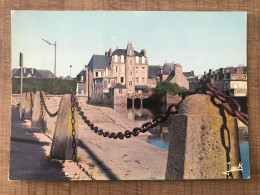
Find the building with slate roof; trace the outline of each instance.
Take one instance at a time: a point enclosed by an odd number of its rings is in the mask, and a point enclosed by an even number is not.
[[[148,61],[145,49],[143,49],[139,52],[135,51],[133,47],[132,43],[128,43],[126,49],[117,49],[113,51],[110,49],[103,55],[98,55],[94,54],[91,58],[87,66],[77,75],[78,81],[78,85],[77,90],[78,94],[86,94],[89,98],[98,97],[111,97],[110,88],[114,90],[118,90],[120,89],[113,86],[124,86],[125,88],[126,94],[145,92],[148,88]],[[114,85],[119,83],[120,85]],[[115,94],[113,97],[115,98]]]
[[[221,68],[214,71],[211,68],[208,73],[209,74],[205,74],[204,77],[209,78],[213,78],[216,85],[229,96],[238,96],[242,97],[243,96],[247,96],[247,67],[243,65],[239,65],[238,67],[233,67]]]
[[[32,78],[30,77],[37,78],[55,78],[54,74],[51,71],[47,70],[40,70],[33,68],[25,68],[24,66],[23,71],[23,77],[26,78]],[[12,70],[12,77],[17,78],[21,78],[21,68],[18,69],[16,68]]]

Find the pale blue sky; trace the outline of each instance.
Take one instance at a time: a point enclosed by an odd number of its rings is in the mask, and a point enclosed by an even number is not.
[[[125,49],[128,41],[132,41],[134,49],[139,52],[142,48],[146,48],[149,65],[163,65],[165,61],[179,63],[183,66],[183,71],[187,71],[194,70],[196,75],[201,74],[211,68],[214,70],[221,67],[234,66],[241,64],[247,65],[247,17],[245,12],[137,12],[133,11],[129,12],[121,11],[14,11],[12,14],[12,68],[19,68],[19,52],[24,53],[24,66],[45,69],[54,70],[54,48],[41,40],[43,38],[53,43],[57,40],[57,76],[65,76],[69,75],[70,65],[72,65],[72,77],[76,76],[88,63],[93,54],[104,54],[110,47],[114,51],[117,47]]]

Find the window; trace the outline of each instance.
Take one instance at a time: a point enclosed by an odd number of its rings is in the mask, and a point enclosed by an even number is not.
[[[234,83],[233,86],[234,90],[235,89],[238,87],[236,83]]]
[[[83,81],[84,77],[82,75],[81,77],[81,81]]]
[[[116,54],[114,57],[114,61],[117,62],[118,62],[118,56]]]
[[[142,84],[144,84],[144,78],[142,78]]]
[[[130,61],[130,65],[132,65],[132,59],[130,59],[129,63]]]
[[[121,55],[121,63],[125,62],[124,61],[124,57],[125,56]]]
[[[132,76],[132,70],[129,70],[129,75]]]
[[[108,83],[110,84],[110,79],[108,79]]]
[[[145,67],[142,67],[142,73],[145,73]]]
[[[105,76],[104,75],[104,72],[101,72],[101,77]]]
[[[121,83],[125,82],[124,81],[124,77],[121,77]]]
[[[116,66],[116,72],[118,72],[118,66]]]
[[[95,72],[95,76],[98,77],[98,72]]]
[[[140,72],[139,71],[139,67],[136,67],[136,73]]]
[[[129,87],[132,87],[132,81],[129,81]]]
[[[139,63],[139,58],[140,57],[136,56],[136,63]]]
[[[138,77],[136,77],[136,83],[138,83]]]
[[[142,57],[142,64],[145,64],[145,57]]]
[[[119,94],[122,94],[122,89],[119,89]]]

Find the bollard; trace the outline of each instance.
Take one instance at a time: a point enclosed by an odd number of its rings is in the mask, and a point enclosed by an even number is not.
[[[26,101],[27,97],[26,99],[26,93],[23,93],[22,96],[22,108],[21,106],[22,112],[22,118],[24,118],[24,114],[26,105]]]
[[[60,102],[59,110],[53,138],[50,155],[51,160],[52,159],[67,160],[71,160],[73,159],[72,136],[72,125],[71,120],[72,116],[71,111],[71,97],[68,93],[62,97],[62,98]],[[77,142],[78,132],[77,134],[78,126],[78,113],[75,108],[74,116],[75,118],[75,130],[76,146],[77,146]],[[76,149],[76,154],[77,152],[77,148]]]
[[[24,114],[23,118],[26,119],[27,119],[31,120],[32,118],[32,107],[31,103],[35,100],[33,100],[34,96],[34,93],[32,92],[26,92],[25,107]],[[32,97],[32,101],[31,100]],[[31,95],[32,93],[32,96]]]
[[[42,117],[42,113],[40,99],[40,93],[41,92],[37,91],[34,96],[34,100],[33,105],[34,103],[33,109],[31,125],[31,129],[36,131],[39,132],[45,132],[47,129],[46,115],[46,111],[44,107],[45,106],[42,106],[43,112],[43,120]],[[42,93],[44,98],[45,98],[45,95],[43,91]]]
[[[175,179],[238,179],[243,177],[241,171],[233,171],[229,174],[230,167],[239,166],[240,159],[240,155],[238,134],[237,123],[236,119],[227,113],[220,105],[220,101],[211,98],[209,95],[197,94],[185,98],[178,109],[179,113],[171,118],[170,139],[169,149],[166,173],[166,179],[170,180]],[[223,174],[228,173],[229,175]]]

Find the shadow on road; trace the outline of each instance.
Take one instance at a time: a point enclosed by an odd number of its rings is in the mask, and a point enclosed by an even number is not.
[[[110,180],[118,180],[119,178],[104,164],[92,151],[84,142],[79,139],[78,142],[78,146],[85,150],[96,163],[99,167],[106,175]]]

